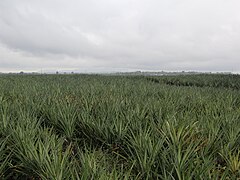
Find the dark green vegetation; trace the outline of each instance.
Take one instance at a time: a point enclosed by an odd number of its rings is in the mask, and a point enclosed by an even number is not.
[[[191,75],[171,76],[167,76],[160,78],[155,78],[149,77],[148,80],[158,83],[163,83],[169,85],[182,86],[186,86],[205,87],[226,88],[240,90],[240,79],[239,75],[226,75],[220,74],[216,75],[206,74],[203,74],[199,75]]]
[[[240,76],[206,75],[166,77],[134,77],[83,75],[1,75],[0,80],[0,179],[41,179],[45,180],[78,179],[177,179],[181,180],[188,179],[240,179],[240,94],[239,90]]]

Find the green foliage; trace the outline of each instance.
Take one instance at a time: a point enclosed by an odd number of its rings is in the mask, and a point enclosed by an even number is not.
[[[135,76],[66,75],[0,75],[0,179],[76,179],[80,180],[85,179],[177,179],[181,180],[190,179],[240,179],[240,158],[240,91],[240,77],[236,75],[200,75],[151,77]]]
[[[8,150],[6,145],[7,139],[3,140],[5,139],[0,139],[0,178],[2,179],[6,179],[7,177],[6,173],[8,168],[8,163],[10,163],[10,154],[8,154]]]
[[[239,75],[226,75],[220,74],[216,75],[204,74],[200,74],[198,75],[187,75],[171,76],[158,78],[152,77],[146,79],[148,80],[157,83],[163,83],[168,85],[181,86],[186,86],[205,87],[226,88],[227,88],[239,90],[240,88],[240,79]]]

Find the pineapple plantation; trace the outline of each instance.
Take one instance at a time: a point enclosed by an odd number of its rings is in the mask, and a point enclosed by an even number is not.
[[[0,75],[0,179],[7,180],[21,179],[38,180],[66,180],[70,179],[83,180],[99,179],[103,180],[128,179],[138,180],[153,179],[175,179],[179,180],[194,179],[240,179],[240,75],[199,75],[177,76],[115,76],[93,75]]]

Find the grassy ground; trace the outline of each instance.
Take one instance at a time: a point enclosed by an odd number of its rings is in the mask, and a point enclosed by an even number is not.
[[[188,179],[240,179],[240,173],[240,76],[224,75],[206,75],[166,77],[133,77],[86,75],[0,75],[0,179],[41,179],[45,180],[78,179],[175,179],[183,180]]]

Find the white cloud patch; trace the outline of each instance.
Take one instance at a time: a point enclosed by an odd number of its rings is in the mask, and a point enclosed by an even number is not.
[[[229,71],[240,71],[239,61],[240,57],[240,2],[236,0],[184,0],[180,1],[176,0],[92,0],[85,1],[80,0],[20,0],[0,0],[0,71],[7,71],[51,69],[55,70],[62,69],[68,69],[84,71],[112,71],[120,69],[171,70]]]

